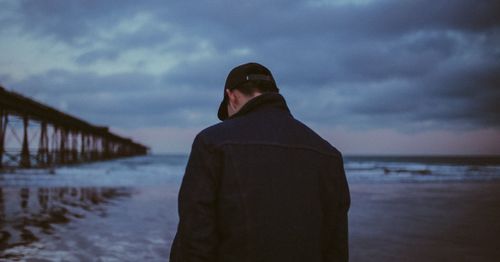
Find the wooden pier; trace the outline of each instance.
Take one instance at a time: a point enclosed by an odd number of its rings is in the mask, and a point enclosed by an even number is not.
[[[77,163],[105,160],[109,159],[148,154],[149,148],[124,137],[111,133],[107,127],[96,126],[14,92],[8,91],[0,85],[0,168],[39,168]]]

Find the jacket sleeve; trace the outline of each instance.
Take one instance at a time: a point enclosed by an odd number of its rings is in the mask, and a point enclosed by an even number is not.
[[[211,261],[215,261],[218,242],[215,217],[216,191],[217,187],[216,178],[218,170],[218,164],[215,153],[211,151],[200,134],[195,139],[193,143],[191,152],[179,192],[178,202],[179,222],[177,232],[171,248],[170,257],[170,262]]]
[[[332,167],[334,169],[330,171],[330,181],[325,183],[326,189],[325,188],[327,198],[324,202],[326,233],[324,240],[324,261],[332,262],[334,261],[349,261],[348,242],[348,212],[350,205],[350,194],[343,164],[343,162],[341,155]]]

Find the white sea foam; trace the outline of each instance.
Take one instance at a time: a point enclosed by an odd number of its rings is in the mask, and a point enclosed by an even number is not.
[[[129,187],[142,186],[152,186],[174,182],[180,180],[184,171],[187,158],[184,156],[147,156],[141,157],[123,159],[110,161],[59,167],[52,170],[41,169],[29,170],[16,170],[13,172],[0,174],[0,186],[9,187],[65,187],[69,186],[90,187],[101,186],[116,187],[131,186]]]
[[[372,157],[365,159],[349,159],[345,160],[345,168],[348,180],[353,182],[364,181],[370,182],[383,181],[399,181],[410,182],[433,181],[475,181],[500,179],[500,164],[494,163],[477,164],[478,161],[468,162],[466,158],[462,162],[458,161],[454,161],[450,163],[449,159],[443,159],[441,162],[439,158],[434,159],[430,158],[426,161],[417,158],[415,159],[408,158],[402,159],[397,157],[392,159],[384,158],[378,158]]]

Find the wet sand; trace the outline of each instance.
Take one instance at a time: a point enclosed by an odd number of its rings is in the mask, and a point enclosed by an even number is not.
[[[350,211],[350,257],[352,262],[366,261],[497,261],[500,257],[500,182],[459,182],[451,183],[387,183],[365,184],[351,184],[352,205]]]
[[[10,202],[4,201],[0,212],[0,261],[168,261],[169,249],[177,224],[176,198],[177,194],[175,187],[119,188],[6,188],[0,189],[1,195]]]

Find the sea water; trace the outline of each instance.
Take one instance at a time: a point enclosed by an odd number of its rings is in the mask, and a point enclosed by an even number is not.
[[[346,156],[344,159],[345,170],[349,182],[454,182],[484,181],[500,179],[500,157],[492,156],[388,156]]]
[[[61,167],[50,170],[44,169],[18,170],[0,173],[0,261],[82,261],[167,261],[171,242],[175,234],[178,220],[177,211],[177,195],[188,158],[186,155],[150,155],[131,158]],[[500,180],[500,157],[401,157],[345,156],[344,165],[349,183],[386,183],[399,182],[418,183],[422,182],[441,183]]]

